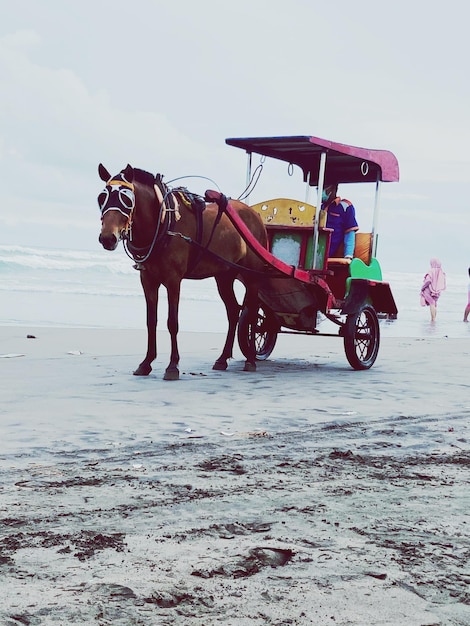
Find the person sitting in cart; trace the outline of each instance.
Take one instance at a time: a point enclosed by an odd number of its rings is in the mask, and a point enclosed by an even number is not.
[[[355,236],[358,226],[355,215],[355,209],[353,205],[349,200],[343,199],[337,195],[337,185],[330,185],[324,188],[322,196],[322,207],[327,213],[326,227],[332,229],[329,257],[337,257],[343,243],[343,252],[342,256],[347,259],[352,259],[354,254],[355,242]]]

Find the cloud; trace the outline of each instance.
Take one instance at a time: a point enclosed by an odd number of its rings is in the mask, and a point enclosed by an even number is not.
[[[9,183],[6,193],[10,212],[2,214],[2,219],[11,223],[25,222],[46,224],[70,222],[77,226],[83,221],[73,217],[75,211],[79,210],[82,217],[93,213],[80,210],[91,203],[95,212],[95,200],[101,184],[96,173],[98,162],[103,160],[109,169],[119,170],[129,162],[145,169],[167,167],[172,176],[177,175],[182,164],[194,165],[194,154],[198,155],[198,163],[207,167],[210,159],[192,140],[173,127],[164,114],[156,112],[123,110],[113,105],[105,89],[92,94],[82,80],[72,70],[46,67],[34,61],[35,48],[41,45],[41,37],[33,31],[20,31],[0,39],[1,78],[6,96],[0,105],[3,119],[8,119],[8,125],[2,124],[1,133],[0,156],[3,171]]]

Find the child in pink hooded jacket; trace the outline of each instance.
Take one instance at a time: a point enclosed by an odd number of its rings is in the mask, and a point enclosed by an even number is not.
[[[437,303],[442,291],[446,289],[446,274],[442,269],[440,260],[433,257],[430,261],[431,268],[424,278],[420,298],[421,306],[430,306],[431,321],[435,321],[437,312]]]

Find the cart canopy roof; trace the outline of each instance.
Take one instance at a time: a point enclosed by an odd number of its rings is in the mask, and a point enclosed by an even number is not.
[[[385,182],[394,182],[399,180],[399,168],[397,159],[391,151],[370,149],[347,145],[311,136],[282,136],[280,137],[229,138],[225,141],[229,145],[244,149],[248,153],[255,153],[296,165],[302,169],[305,182],[310,177],[310,185],[317,186],[318,180],[321,154],[326,151],[325,185],[336,183],[376,182],[378,180]]]

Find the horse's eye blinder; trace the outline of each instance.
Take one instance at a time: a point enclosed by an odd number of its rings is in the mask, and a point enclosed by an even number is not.
[[[107,187],[98,195],[98,204],[103,215],[108,210],[115,209],[128,216],[130,215],[135,205],[135,199],[134,192],[130,189],[125,188],[113,189],[110,192]],[[114,203],[110,202],[114,197]],[[113,206],[109,205],[113,204]]]
[[[119,199],[124,208],[128,209],[132,209],[135,204],[135,200],[134,193],[129,189],[119,189],[118,193],[119,195]]]

